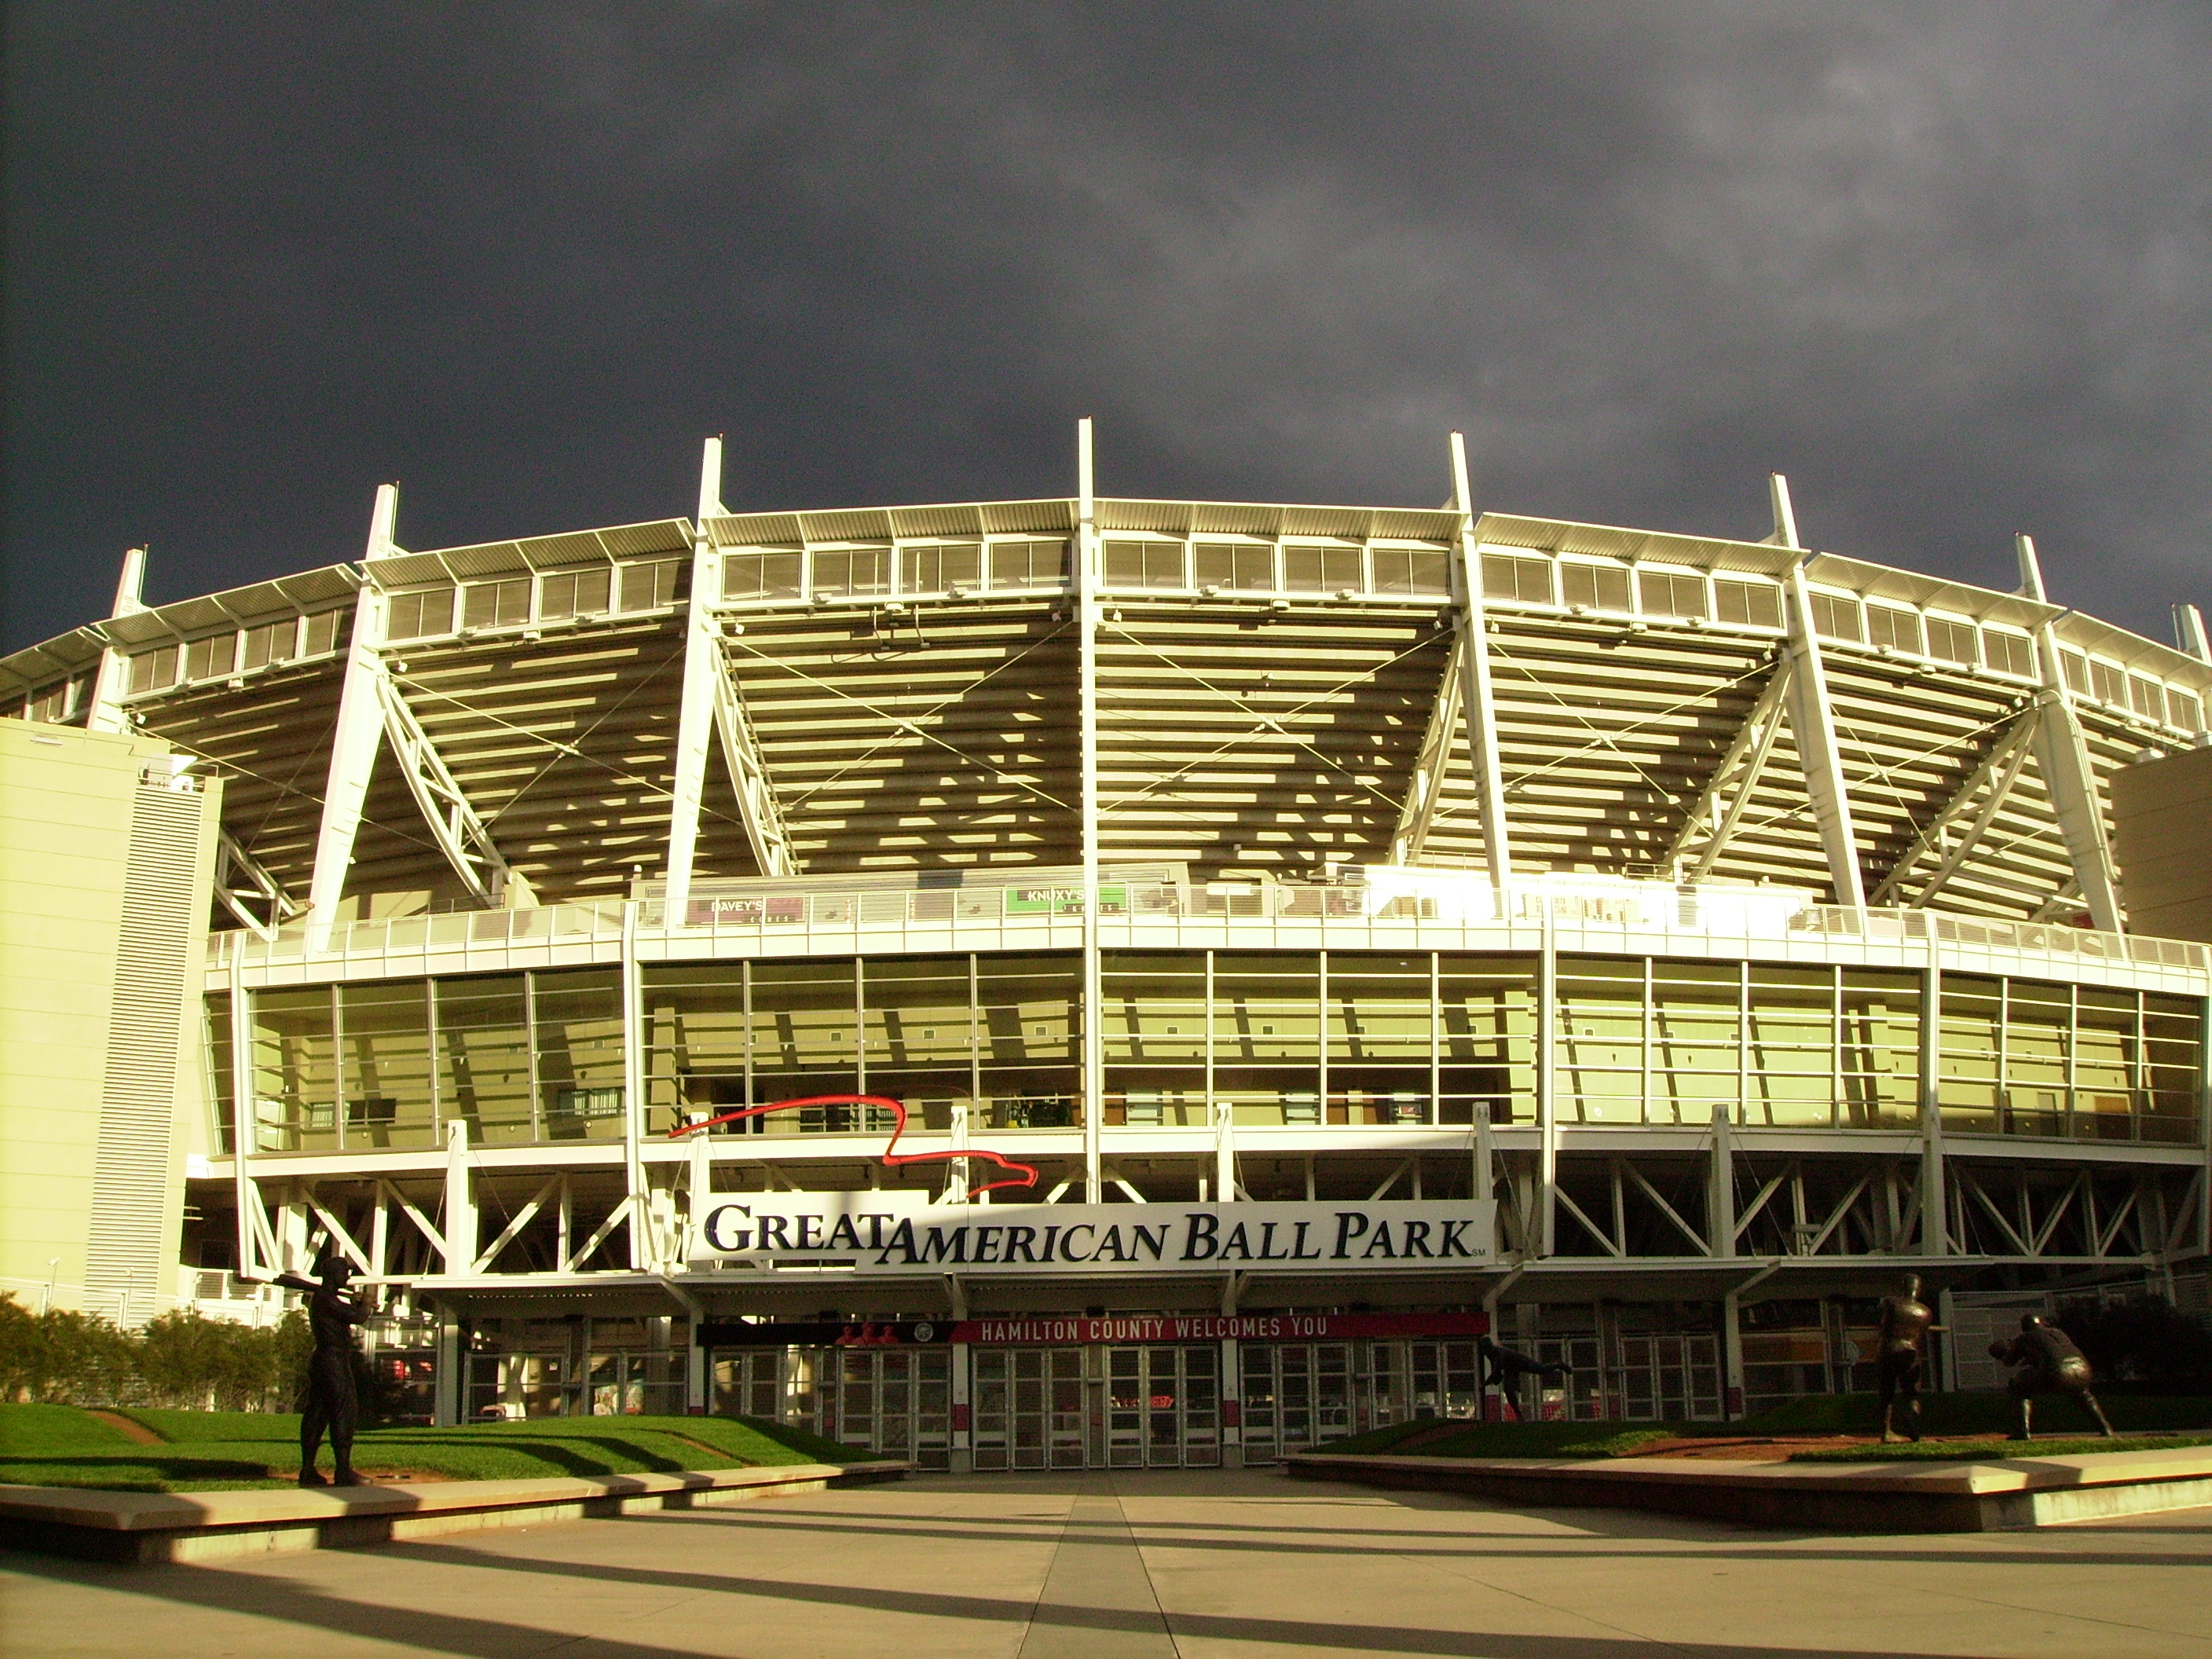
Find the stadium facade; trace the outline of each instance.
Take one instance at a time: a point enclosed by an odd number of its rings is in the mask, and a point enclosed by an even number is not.
[[[200,794],[203,878],[131,874],[200,914],[170,953],[202,994],[173,1045],[185,1279],[143,1294],[265,1310],[268,1275],[337,1248],[392,1289],[382,1345],[438,1416],[714,1408],[765,1413],[939,1466],[987,1468],[1246,1461],[1406,1415],[1480,1411],[1472,1339],[1485,1328],[1574,1368],[1545,1407],[1578,1416],[1716,1416],[1851,1382],[1873,1298],[1911,1269],[1950,1301],[1949,1382],[1974,1382],[1976,1301],[2201,1273],[2207,1241],[2207,947],[2129,932],[2108,809],[2115,769],[2204,744],[2212,668],[2194,611],[2174,649],[2051,603],[2027,543],[2009,593],[1800,548],[1779,478],[1771,538],[1726,541],[1474,512],[1455,439],[1454,505],[1437,510],[1130,501],[1093,494],[1086,434],[1073,498],[822,512],[729,513],[709,442],[696,517],[422,553],[398,547],[387,487],[362,560],[151,608],[130,564],[113,617],[8,659],[9,714],[138,768],[141,790]],[[753,1104],[868,1096],[740,1117]]]

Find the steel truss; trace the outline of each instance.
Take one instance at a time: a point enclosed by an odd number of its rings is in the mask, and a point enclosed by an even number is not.
[[[274,940],[283,922],[302,913],[304,907],[291,898],[271,874],[225,829],[220,830],[214,884],[215,897],[243,925],[265,940]]]

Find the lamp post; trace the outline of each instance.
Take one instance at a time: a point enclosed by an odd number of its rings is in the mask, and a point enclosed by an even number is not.
[[[49,1261],[49,1279],[42,1294],[42,1302],[40,1312],[42,1317],[50,1310],[58,1275],[58,1264],[61,1259],[58,1255]]]

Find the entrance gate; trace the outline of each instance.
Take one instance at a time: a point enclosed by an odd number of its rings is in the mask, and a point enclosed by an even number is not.
[[[973,1352],[973,1427],[974,1467],[979,1470],[1080,1468],[1086,1466],[1084,1352],[1080,1347],[978,1349]]]
[[[1106,1464],[1109,1467],[1217,1467],[1220,1462],[1218,1346],[1112,1346],[1104,1350],[1107,1361]]]

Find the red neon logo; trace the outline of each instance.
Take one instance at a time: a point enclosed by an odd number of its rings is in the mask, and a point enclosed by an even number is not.
[[[884,1109],[894,1115],[895,1127],[880,1161],[887,1169],[933,1161],[983,1160],[1006,1170],[1021,1172],[1017,1176],[970,1188],[966,1196],[969,1200],[982,1193],[1013,1187],[1034,1187],[1040,1175],[1036,1167],[1009,1159],[997,1152],[978,1148],[897,1155],[895,1149],[908,1124],[908,1110],[902,1102],[889,1097],[860,1094],[836,1094],[786,1100],[739,1109],[671,1130],[667,1139],[679,1139],[726,1123],[793,1109],[842,1104],[862,1105]]]

